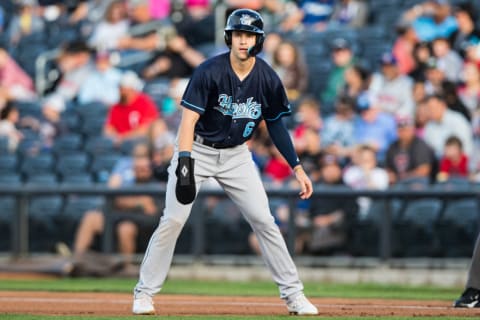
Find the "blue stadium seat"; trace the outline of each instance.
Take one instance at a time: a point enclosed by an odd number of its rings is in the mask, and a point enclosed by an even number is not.
[[[122,157],[116,154],[97,154],[93,156],[93,160],[90,169],[90,171],[94,177],[96,182],[103,183],[107,182],[109,176],[112,170],[118,161]]]
[[[90,160],[88,154],[84,152],[77,153],[65,154],[59,156],[57,160],[56,171],[62,178],[62,181],[67,175],[78,174],[88,174],[89,160]]]
[[[105,119],[108,113],[109,107],[103,103],[99,102],[90,102],[92,103],[82,104],[78,104],[73,107],[73,111],[78,114],[81,118],[83,122],[88,121],[94,119]]]
[[[31,198],[28,212],[30,225],[29,244],[31,251],[35,252],[38,251],[52,251],[56,242],[57,243],[59,239],[58,231],[60,227],[57,222],[57,220],[61,213],[63,206],[63,200],[62,196],[56,195],[46,195],[44,196],[35,196]]]
[[[43,173],[52,173],[55,162],[55,160],[52,153],[39,153],[41,154],[31,156],[27,156],[23,158],[20,168],[20,172],[26,176],[30,176],[34,174]]]
[[[16,172],[18,165],[18,158],[16,154],[0,153],[0,175],[7,173],[11,173]]]
[[[105,119],[101,118],[93,118],[82,122],[80,130],[81,132],[87,140],[91,137],[96,136],[100,136],[102,135],[105,122]]]
[[[470,257],[478,232],[478,224],[480,212],[476,198],[468,198],[464,199],[450,200],[446,205],[442,215],[437,224],[437,229],[440,246],[444,255],[448,257]]]
[[[90,154],[91,156],[103,154],[113,154],[117,152],[114,143],[114,141],[110,138],[106,136],[91,136],[86,142],[84,148],[84,150]]]
[[[20,174],[15,172],[11,172],[9,173],[4,173],[0,174],[0,186],[20,186],[22,183],[22,178]]]
[[[83,173],[75,173],[66,175],[62,177],[61,185],[64,186],[87,186],[93,184],[94,182],[92,175],[87,172]]]
[[[83,137],[79,134],[73,133],[69,133],[55,138],[52,150],[57,157],[61,157],[63,155],[67,154],[78,153],[82,149],[83,145]]]
[[[29,185],[48,186],[55,186],[59,183],[58,182],[57,176],[53,173],[34,173],[25,177],[25,183]]]
[[[11,250],[11,225],[13,217],[16,215],[16,201],[15,197],[5,196],[0,196],[0,252],[5,252]]]

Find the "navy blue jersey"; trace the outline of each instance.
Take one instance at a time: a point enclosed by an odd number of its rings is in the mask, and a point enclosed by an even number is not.
[[[241,82],[232,69],[229,58],[229,51],[209,59],[196,68],[186,89],[181,103],[184,107],[201,114],[195,128],[195,133],[210,141],[234,146],[241,144],[248,140],[262,119],[269,121],[276,120],[283,116],[291,113],[290,107],[285,90],[278,76],[265,61],[257,57],[254,67],[246,78]]]

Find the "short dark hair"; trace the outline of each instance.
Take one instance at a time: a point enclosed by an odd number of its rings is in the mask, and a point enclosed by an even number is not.
[[[445,146],[449,146],[454,145],[458,146],[462,151],[463,149],[463,144],[461,140],[456,136],[452,135],[453,136],[449,136],[445,142]]]
[[[17,110],[16,106],[12,103],[10,102],[8,102],[0,112],[0,120],[3,120],[8,118],[8,117],[11,113],[12,112]]]

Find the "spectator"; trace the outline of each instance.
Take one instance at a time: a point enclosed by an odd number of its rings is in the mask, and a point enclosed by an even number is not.
[[[357,153],[354,157],[355,160],[353,164],[346,169],[343,174],[343,179],[347,185],[354,189],[365,190],[384,190],[388,188],[389,182],[388,174],[385,169],[378,167],[376,157],[376,150],[367,145],[359,145],[355,152]],[[359,207],[360,219],[367,214],[371,204],[371,199],[367,197],[360,197],[356,200]]]
[[[355,100],[347,96],[340,96],[336,103],[336,112],[325,119],[322,129],[322,143],[328,152],[336,156],[343,165],[346,161],[348,156],[348,150],[352,148],[355,140],[354,135],[354,126],[356,114],[355,113]]]
[[[431,41],[436,38],[441,37],[450,38],[458,28],[455,18],[451,14],[451,8],[448,0],[427,0],[422,3],[414,6],[403,15],[402,20],[412,23],[415,30],[420,41]]]
[[[426,93],[425,82],[421,80],[416,79],[414,80],[412,96],[413,96],[414,103],[416,106],[426,97]]]
[[[161,110],[162,117],[164,120],[169,131],[176,131],[180,124],[181,116],[182,112],[181,111],[180,103],[184,92],[188,84],[188,78],[177,78],[171,80],[169,84],[168,96],[163,99]]]
[[[320,106],[316,100],[310,97],[304,97],[300,102],[298,106],[295,114],[295,118],[296,124],[293,130],[293,134],[294,144],[296,151],[301,153],[306,146],[305,135],[306,130],[310,129],[318,133],[319,133],[322,127],[322,120],[320,114]]]
[[[174,152],[175,136],[171,132],[167,131],[160,134],[155,134],[155,132],[152,132],[151,151],[151,156],[153,175],[156,180],[160,182],[166,183],[168,179],[168,172],[167,170]]]
[[[155,25],[155,21],[152,17],[150,11],[149,0],[132,0],[129,2],[128,13],[131,22],[131,26],[129,32],[130,34],[118,39],[117,43],[117,47],[127,55],[132,51],[139,51],[150,52],[156,50],[163,51],[167,44],[167,40],[174,36],[176,32],[175,28],[164,21],[161,24]],[[132,28],[138,26],[144,26],[145,31],[132,34]]]
[[[98,50],[110,50],[117,49],[119,39],[128,35],[129,26],[129,22],[124,2],[120,0],[114,0],[116,1],[111,1],[106,10],[103,19],[95,27],[89,41],[90,45]]]
[[[365,91],[369,88],[371,80],[371,73],[365,68],[359,64],[355,64],[346,69],[345,74],[345,83],[339,95],[348,97],[355,101],[361,93]]]
[[[437,38],[433,40],[432,46],[434,55],[437,59],[437,64],[438,68],[444,72],[446,80],[455,83],[459,82],[459,76],[461,72],[463,62],[461,58],[458,53],[451,49],[450,43],[447,38]]]
[[[470,157],[473,151],[472,132],[472,128],[466,119],[459,113],[449,109],[444,99],[441,95],[430,95],[425,99],[429,116],[429,120],[425,128],[425,132],[424,139],[433,149],[438,160],[442,155],[446,140],[452,135],[456,136],[461,140],[466,155]]]
[[[462,84],[458,88],[458,97],[468,110],[472,118],[472,123],[474,127],[474,131],[480,133],[479,123],[480,117],[480,70],[473,62],[467,62],[463,65],[463,69],[460,76],[462,79]]]
[[[80,88],[94,69],[91,59],[92,50],[82,41],[77,41],[66,44],[62,49],[56,61],[58,70],[52,72],[52,74],[56,73],[57,77],[54,81],[52,87],[49,88],[43,102],[42,109],[44,115],[47,120],[53,123],[57,123],[62,112],[67,108],[67,104],[77,97]]]
[[[354,56],[349,43],[346,39],[342,38],[336,38],[332,44],[332,51],[334,67],[329,73],[325,90],[321,93],[321,99],[322,103],[333,104],[338,94],[343,86],[345,82],[345,73],[348,68],[353,65],[355,61]]]
[[[446,80],[445,74],[442,69],[439,68],[436,58],[433,57],[428,60],[425,73],[425,90],[427,95],[436,94],[441,94],[443,91],[443,84]]]
[[[284,41],[280,33],[276,32],[269,32],[266,36],[263,45],[263,50],[258,56],[264,59],[268,64],[273,65],[274,57],[275,52],[279,45]]]
[[[457,92],[458,90],[457,86],[453,83],[445,80],[442,84],[442,94],[449,109],[461,113],[470,123],[472,117],[470,112],[459,97]]]
[[[425,132],[425,128],[429,120],[429,114],[428,107],[426,101],[426,95],[423,99],[418,102],[416,107],[415,114],[415,128],[416,136],[422,139],[424,139]]]
[[[330,21],[330,24],[335,27],[338,26],[344,26],[348,27],[357,28],[363,27],[366,23],[368,18],[368,5],[366,1],[358,0],[341,0],[336,2]]]
[[[303,165],[306,172],[312,179],[314,181],[319,179],[320,172],[319,171],[319,161],[322,153],[321,148],[321,138],[318,131],[311,128],[305,129],[303,140],[304,147],[302,151],[298,152],[298,156]]]
[[[467,156],[463,151],[462,141],[457,136],[449,136],[445,142],[444,153],[440,161],[439,168],[439,172],[437,176],[437,181],[443,181],[447,180],[451,177],[463,177],[467,178],[469,174],[469,166],[468,164],[469,160]]]
[[[382,54],[381,61],[381,73],[373,74],[371,83],[369,87],[369,91],[372,96],[375,106],[384,112],[390,113],[395,116],[413,116],[414,111],[413,90],[413,84],[411,79],[407,76],[401,74],[398,67],[396,58],[389,52]]]
[[[425,81],[426,76],[426,72],[428,68],[430,59],[432,58],[433,54],[429,43],[425,42],[417,42],[413,50],[413,56],[415,63],[414,69],[408,75],[416,81]]]
[[[281,25],[282,30],[285,31],[303,30],[304,29],[312,31],[324,31],[327,27],[334,8],[334,0],[303,0],[298,2],[298,7],[289,14],[284,20]]]
[[[458,4],[454,8],[454,14],[456,21],[458,25],[458,29],[453,38],[453,49],[462,55],[462,57],[465,57],[465,49],[470,41],[474,39],[480,39],[480,31],[475,24],[477,19],[474,6],[466,1]]]
[[[35,0],[20,0],[19,5],[18,12],[12,17],[9,23],[7,31],[6,31],[8,39],[9,45],[11,47],[17,46],[21,39],[25,36],[29,35],[33,33],[41,33],[45,32],[45,24],[40,14],[40,9]]]
[[[116,235],[118,240],[118,249],[123,256],[127,265],[132,262],[133,255],[136,251],[137,237],[144,233],[151,233],[158,220],[159,208],[153,197],[144,195],[131,195],[129,196],[117,196],[114,200],[114,206],[112,214],[114,218]],[[147,147],[142,146],[135,149],[130,166],[125,168],[119,173],[113,173],[109,179],[108,186],[113,189],[130,186],[151,183],[153,178],[152,173],[151,163],[147,153],[145,153]],[[103,233],[105,221],[104,212],[97,210],[92,210],[86,212],[82,218],[76,232],[74,243],[74,257],[80,261],[85,253],[93,248],[95,236]]]
[[[77,99],[80,104],[87,104],[93,102],[100,102],[106,105],[113,105],[119,101],[119,85],[122,75],[120,70],[112,66],[110,59],[110,54],[106,51],[97,51],[95,59],[95,69],[87,77],[85,81],[80,87]]]
[[[215,16],[212,7],[212,1],[206,0],[186,0],[184,3],[184,9],[181,15],[183,18],[175,22],[175,27],[178,31],[179,35],[186,39],[188,44],[193,47],[197,47],[206,44],[211,44],[215,42]]]
[[[156,106],[149,96],[141,92],[143,85],[142,80],[132,71],[127,71],[122,77],[120,84],[120,102],[111,107],[104,128],[104,134],[113,139],[118,145],[127,140],[141,138],[146,138],[149,129],[152,124],[159,120],[159,115]],[[162,122],[157,122],[160,126]]]
[[[273,183],[274,186],[280,186],[287,182],[292,176],[293,172],[287,161],[284,159],[278,149],[273,145],[269,149],[269,154],[270,156],[265,165],[263,172],[265,178]]]
[[[175,78],[186,78],[192,75],[193,69],[205,60],[203,54],[191,47],[183,37],[179,36],[175,36],[167,41],[167,45],[165,50],[156,55],[152,63],[145,68],[142,73],[144,78],[148,80],[158,77],[165,77],[170,79]]]
[[[362,94],[357,101],[357,109],[361,116],[355,119],[354,128],[355,145],[368,145],[377,152],[377,160],[381,163],[383,163],[388,146],[397,138],[395,118],[392,114],[384,112],[370,102],[368,94]],[[348,151],[351,157],[353,154],[354,150]]]
[[[415,66],[414,50],[415,46],[418,42],[418,38],[414,29],[410,24],[398,24],[396,27],[396,32],[398,36],[394,44],[392,49],[392,53],[397,60],[398,67],[401,74],[408,74],[414,70]]]
[[[349,221],[358,210],[355,199],[342,197],[317,197],[312,199],[309,211],[310,218],[312,222],[312,228],[310,240],[307,243],[308,251],[312,253],[327,253],[339,248],[343,248],[348,240],[348,229]],[[332,186],[337,187],[346,187],[342,179],[342,170],[335,156],[328,154],[324,154],[320,160],[320,179],[316,182],[328,187]]]
[[[23,137],[22,133],[16,128],[16,124],[18,123],[19,119],[19,112],[17,108],[13,104],[9,103],[9,104],[5,105],[3,109],[0,110],[0,136],[7,137],[8,141],[8,148],[9,152],[14,153],[16,150],[19,143]]]
[[[286,90],[288,99],[292,101],[299,99],[305,92],[308,86],[308,73],[306,65],[299,49],[293,42],[284,41],[278,45],[274,53],[272,66],[279,76]]]
[[[5,49],[0,48],[0,110],[6,102],[11,100],[22,101],[28,101],[36,98],[33,81],[30,77],[16,62],[8,53]]]
[[[398,139],[389,146],[386,157],[386,167],[389,177],[390,184],[394,184],[402,180],[417,177],[422,177],[429,178],[432,170],[432,165],[435,160],[433,152],[427,144],[420,138],[416,136],[414,119],[410,117],[402,117],[397,119],[397,131]]]

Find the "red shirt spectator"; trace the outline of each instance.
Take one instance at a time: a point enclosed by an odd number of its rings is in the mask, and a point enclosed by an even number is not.
[[[112,126],[119,135],[123,135],[139,128],[143,126],[147,126],[157,119],[159,115],[155,104],[145,93],[139,93],[135,99],[129,104],[124,105],[120,103],[116,104],[111,108],[107,121],[107,126]]]
[[[440,172],[448,174],[448,176],[458,176],[467,177],[468,173],[468,157],[464,154],[462,154],[461,158],[456,162],[455,162],[450,159],[446,158],[442,158],[440,162]]]
[[[105,125],[104,134],[114,139],[117,143],[121,143],[126,139],[131,139],[147,137],[148,131],[150,127],[159,117],[159,115],[157,107],[150,97],[142,92],[143,82],[134,71],[127,71],[122,77],[120,84],[120,102],[112,106]]]

